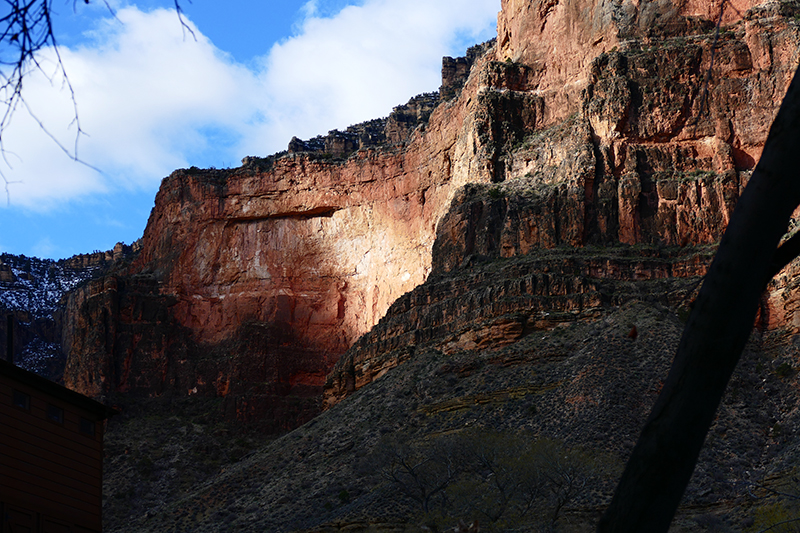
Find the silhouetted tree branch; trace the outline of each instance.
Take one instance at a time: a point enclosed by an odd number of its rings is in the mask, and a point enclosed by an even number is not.
[[[190,26],[188,25],[183,17],[184,13],[180,5],[179,0],[175,0],[174,3],[176,12],[181,25],[184,32],[188,31],[188,32],[196,41],[196,37]],[[188,0],[190,4],[192,0]]]
[[[4,135],[16,111],[22,108],[29,113],[43,131],[72,159],[80,162],[78,155],[78,142],[83,132],[80,125],[75,94],[64,67],[54,32],[52,15],[53,0],[3,0],[4,9],[0,8],[0,107],[0,151],[5,159],[7,153],[4,147]],[[25,100],[23,93],[23,80],[34,71],[39,71],[50,79],[61,75],[64,85],[70,93],[73,109],[73,123],[77,129],[73,147],[69,149],[56,139],[35,115]],[[47,49],[52,49],[56,59],[56,70],[49,73],[44,70],[40,61],[40,55]],[[174,0],[175,8],[182,27],[194,37],[194,33],[183,17],[183,12],[179,0]],[[0,172],[0,176],[4,182],[7,199],[10,201],[9,185],[13,183]],[[113,15],[113,10],[106,0],[102,1]],[[73,0],[73,9],[77,9],[78,0]],[[83,0],[83,4],[89,4],[91,0]]]
[[[430,512],[432,500],[438,496],[443,496],[445,491],[461,472],[461,467],[456,457],[456,451],[447,446],[435,446],[430,449],[418,450],[411,447],[406,443],[396,443],[387,450],[388,456],[388,463],[382,468],[381,472],[384,478],[392,483],[402,493],[419,504],[424,513]]]
[[[792,213],[800,203],[800,70],[797,70],[772,126],[760,160],[736,207],[706,276],[686,325],[670,372],[627,464],[611,503],[598,526],[598,531],[619,533],[666,532],[694,469],[702,445],[726,386],[752,330],[762,293],[773,275],[794,258],[800,244],[795,236],[778,249],[779,243],[787,230]]]

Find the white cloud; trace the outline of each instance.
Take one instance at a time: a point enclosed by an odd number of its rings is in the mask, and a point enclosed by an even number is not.
[[[317,0],[310,0],[304,4],[301,8],[301,12],[304,14],[304,18],[308,18],[312,17],[316,15],[318,10],[318,4]]]
[[[24,182],[11,186],[14,203],[44,210],[69,197],[104,192],[113,187],[154,187],[169,169],[187,165],[187,154],[202,151],[205,140],[198,130],[208,126],[237,129],[257,103],[256,83],[251,72],[233,64],[197,31],[198,41],[185,38],[173,12],[162,10],[144,13],[131,7],[117,11],[118,20],[107,19],[95,34],[94,46],[60,50],[75,96],[81,128],[86,134],[79,139],[78,157],[103,173],[73,162],[46,138],[36,122],[19,111],[4,136],[6,150],[12,154],[9,180]],[[69,92],[58,75],[51,80],[38,72],[27,78],[24,95],[36,116],[65,147],[72,149],[76,135]],[[56,68],[52,57],[45,57],[45,65]]]
[[[273,104],[266,110],[269,120],[260,138],[270,146],[285,147],[286,141],[294,134],[303,138],[324,133],[333,128],[343,128],[353,123],[387,115],[393,106],[404,103],[417,93],[437,90],[440,82],[441,56],[464,51],[464,43],[474,44],[491,33],[500,3],[495,0],[374,0],[359,6],[347,6],[333,17],[325,18],[315,16],[319,9],[316,0],[305,5],[307,16],[298,35],[274,46],[265,60],[264,84]]]
[[[67,201],[119,190],[155,190],[161,178],[177,167],[226,163],[235,166],[244,155],[266,155],[285,148],[291,136],[309,137],[388,113],[394,106],[421,92],[438,89],[442,55],[463,52],[463,47],[489,35],[499,4],[497,0],[368,0],[359,6],[348,6],[329,17],[321,16],[317,0],[312,0],[304,7],[305,16],[294,37],[274,45],[253,70],[236,63],[194,28],[197,41],[184,33],[172,10],[157,10],[145,13],[134,7],[122,7],[96,30],[89,43],[60,51],[77,101],[80,125],[86,136],[80,137],[78,156],[101,172],[70,160],[24,111],[19,111],[3,137],[10,167],[0,163],[0,169],[11,184],[12,203],[36,211],[47,211]],[[70,95],[59,76],[30,75],[23,94],[36,116],[65,147],[72,149],[76,132]],[[55,73],[54,58],[44,55],[43,63]]]

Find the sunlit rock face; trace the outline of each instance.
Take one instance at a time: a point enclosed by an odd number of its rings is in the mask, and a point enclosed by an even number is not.
[[[327,379],[324,404],[328,407],[379,377],[423,347],[433,347],[445,353],[507,345],[538,329],[576,320],[592,319],[619,302],[602,291],[602,280],[700,280],[711,256],[708,246],[719,241],[759,156],[771,122],[798,63],[798,32],[791,6],[777,3],[729,5],[722,15],[723,26],[717,36],[715,25],[720,16],[719,5],[708,3],[647,3],[539,2],[506,0],[498,20],[497,61],[484,64],[478,98],[490,99],[491,131],[513,131],[492,158],[495,185],[470,185],[460,190],[447,214],[439,221],[430,280],[396,302],[382,322],[345,353]],[[794,264],[776,279],[762,306],[760,326],[798,330],[800,319]],[[693,295],[655,285],[646,298],[670,300],[669,306]],[[504,115],[502,111],[516,105],[518,111]],[[619,245],[645,247],[626,249],[618,253]]]
[[[142,241],[142,252],[128,270],[90,284],[72,295],[67,380],[70,385],[93,396],[120,390],[156,394],[207,394],[225,396],[231,413],[246,421],[257,420],[274,430],[292,426],[316,412],[325,376],[342,352],[377,322],[396,298],[427,279],[436,227],[456,190],[466,182],[491,180],[491,162],[480,152],[488,140],[474,138],[478,112],[486,107],[477,99],[461,97],[439,105],[425,123],[404,133],[425,110],[416,99],[387,120],[387,137],[403,140],[357,150],[344,159],[325,152],[301,152],[263,159],[247,158],[242,167],[229,170],[181,170],[164,179]],[[476,81],[467,84],[474,95]]]
[[[363,340],[340,361],[342,355],[377,324],[397,299],[435,275],[453,275],[481,261],[529,256],[552,248],[619,245],[690,247],[717,242],[761,151],[766,133],[796,65],[800,39],[787,4],[739,4],[723,14],[724,31],[716,38],[717,2],[540,2],[504,0],[498,19],[498,41],[472,49],[466,59],[445,59],[440,97],[423,96],[398,109],[389,119],[306,142],[292,138],[288,154],[246,159],[241,167],[227,170],[178,170],[163,181],[135,263],[80,289],[71,296],[64,344],[70,355],[64,381],[94,397],[121,390],[149,394],[198,394],[223,397],[230,416],[277,431],[295,426],[319,412],[325,379],[327,404],[334,403],[413,353],[416,329],[443,336],[452,324],[460,333],[439,343],[446,351],[511,338],[532,327],[550,327],[557,322],[499,318],[531,304],[527,297],[475,316],[487,327],[467,330],[462,322],[470,315],[469,283],[442,285],[432,293],[421,287],[396,306],[374,335],[393,344],[384,350],[378,341]],[[707,255],[679,256],[665,269],[647,261],[557,260],[547,281],[521,269],[531,282],[513,289],[521,295],[542,290],[536,313],[573,313],[589,319],[603,310],[595,280],[634,268],[638,279],[702,275]],[[773,318],[787,314],[777,307],[794,305],[792,296],[770,299]],[[451,319],[423,315],[436,301],[445,302]]]

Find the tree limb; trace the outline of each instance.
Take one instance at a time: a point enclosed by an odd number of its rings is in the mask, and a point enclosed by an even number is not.
[[[619,533],[666,532],[691,476],[706,435],[728,382],[751,332],[762,292],[776,265],[784,261],[783,251],[776,255],[778,245],[788,226],[791,214],[800,201],[800,80],[797,70],[770,131],[760,160],[733,213],[705,279],[686,325],[670,372],[627,464],[610,505],[598,524],[598,531]]]
[[[7,14],[0,16],[0,106],[5,107],[0,114],[0,153],[5,159],[4,134],[11,122],[15,112],[21,107],[25,108],[38,124],[41,129],[74,161],[86,164],[78,157],[78,141],[84,133],[80,126],[75,94],[64,67],[54,33],[52,21],[52,0],[2,0],[1,4],[7,9]],[[23,79],[33,71],[38,70],[50,79],[39,62],[39,53],[51,47],[56,57],[56,75],[62,76],[65,84],[69,91],[73,107],[73,121],[76,131],[73,149],[69,150],[56,139],[39,119],[35,117],[22,96]],[[184,18],[180,0],[174,0],[175,9],[183,30],[188,32],[196,39],[193,31]],[[9,185],[17,182],[8,180],[4,174],[0,173],[0,177],[4,181],[7,200],[10,204]],[[107,0],[102,0],[112,15],[116,17]],[[73,0],[73,9],[76,9],[77,0]],[[89,4],[91,0],[83,0],[85,4]]]
[[[770,271],[764,281],[765,288],[769,281],[800,254],[800,232],[798,232],[780,246],[774,253],[770,266]]]

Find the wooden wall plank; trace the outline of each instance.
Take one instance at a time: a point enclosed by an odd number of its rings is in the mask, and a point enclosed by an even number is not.
[[[52,463],[62,464],[81,473],[99,477],[102,473],[102,461],[87,461],[85,457],[64,449],[59,449],[58,445],[50,442],[38,440],[20,429],[5,425],[0,422],[4,432],[9,438],[4,440],[12,448],[23,451],[28,451],[41,457],[43,464]]]
[[[45,428],[51,433],[65,439],[76,445],[87,448],[97,450],[102,447],[102,442],[93,437],[80,432],[79,423],[80,417],[66,411],[65,416],[66,420],[64,424],[51,421],[47,417],[46,412],[47,404],[37,406],[37,402],[32,402],[32,406],[30,411],[23,410],[14,406],[5,406],[11,409],[4,409],[9,415],[18,419],[35,424],[39,427]]]
[[[41,500],[34,501],[33,496],[22,491],[20,494],[4,499],[0,496],[0,507],[4,506],[7,509],[17,509],[21,511],[29,511],[33,506],[37,506],[36,510],[44,516],[58,516],[59,521],[70,523],[73,531],[82,531],[86,530],[99,532],[102,528],[102,522],[100,514],[95,514],[91,515],[77,511],[73,508],[54,502],[49,502]]]
[[[36,529],[36,513],[27,509],[15,508],[9,505],[5,511],[3,530],[8,530],[13,533],[35,533]]]
[[[20,461],[36,464],[48,469],[57,475],[73,477],[84,483],[92,485],[100,485],[102,480],[100,478],[101,468],[100,464],[94,468],[86,466],[81,463],[75,464],[74,462],[66,461],[61,458],[57,461],[48,460],[39,454],[40,450],[30,446],[14,446],[0,441],[0,463]]]
[[[94,495],[102,495],[102,481],[99,476],[82,473],[71,468],[67,464],[44,460],[40,457],[22,450],[15,449],[0,442],[0,466],[13,466],[34,476],[49,477],[55,481],[86,493]]]
[[[11,490],[27,493],[40,500],[52,502],[71,508],[83,514],[98,514],[98,502],[96,497],[90,497],[81,492],[65,490],[64,486],[45,478],[35,477],[22,470],[5,467],[0,485],[6,493]],[[45,512],[46,508],[42,507],[38,509]]]
[[[70,525],[50,518],[50,517],[43,516],[41,519],[41,533],[71,533],[71,529]]]
[[[0,383],[17,390],[27,393],[34,398],[38,398],[63,408],[67,408],[80,415],[95,421],[101,420],[108,416],[108,409],[91,399],[34,375],[33,377],[41,381],[48,386],[66,392],[76,400],[85,401],[92,405],[92,407],[88,407],[79,403],[75,403],[61,394],[52,394],[46,390],[34,385],[19,381],[7,375],[0,373]]]
[[[100,450],[94,450],[68,442],[63,442],[48,431],[46,426],[40,426],[36,424],[28,424],[23,420],[6,416],[0,410],[0,425],[3,429],[3,439],[11,445],[15,442],[19,443],[17,447],[35,446],[47,453],[52,454],[65,460],[77,462],[94,469],[99,467],[102,462],[102,456]]]
[[[14,368],[8,368],[0,376],[0,516],[10,509],[24,510],[33,508],[38,514],[34,526],[18,524],[20,528],[27,527],[34,533],[100,533],[102,526],[102,473],[104,420],[112,411],[93,401]],[[27,394],[30,400],[28,410],[13,405],[14,390]],[[63,420],[57,423],[47,418],[49,404],[63,410]],[[80,431],[82,417],[94,423],[96,430],[92,436]]]

